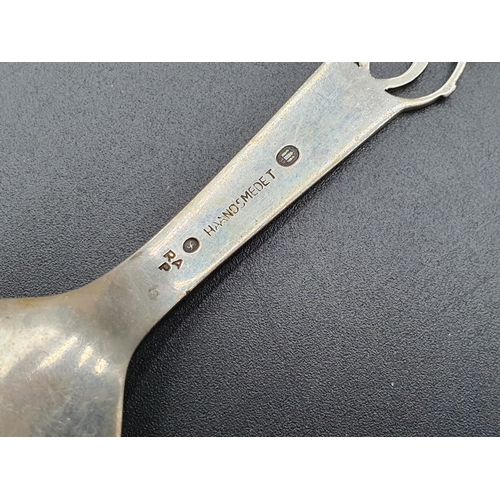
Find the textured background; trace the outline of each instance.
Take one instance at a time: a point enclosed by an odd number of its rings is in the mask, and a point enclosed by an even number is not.
[[[500,137],[500,65],[469,64],[450,99],[395,119],[216,271],[155,327],[134,354],[127,377],[123,433],[129,435],[498,435],[500,431]],[[0,298],[60,293],[87,283],[115,266],[145,243],[221,169],[313,72],[318,64],[265,64],[0,64]],[[450,64],[435,64],[403,94],[416,96],[436,89],[450,73]],[[408,66],[404,64],[374,66],[376,76],[395,76]]]

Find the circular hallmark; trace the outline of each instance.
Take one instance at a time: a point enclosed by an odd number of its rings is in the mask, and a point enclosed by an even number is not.
[[[279,165],[286,167],[290,166],[296,163],[299,158],[299,150],[295,146],[291,145],[287,145],[281,149],[278,153],[276,157],[276,161],[277,161]]]
[[[183,250],[187,253],[192,253],[196,252],[199,248],[200,247],[200,243],[198,239],[194,238],[189,238],[184,242],[183,246]]]

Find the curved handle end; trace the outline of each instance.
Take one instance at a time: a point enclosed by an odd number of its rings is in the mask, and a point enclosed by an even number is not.
[[[414,98],[406,98],[398,97],[403,103],[405,110],[416,109],[424,107],[435,102],[440,98],[449,96],[456,88],[456,84],[464,69],[466,64],[465,62],[458,62],[452,74],[443,86],[434,92],[425,96]]]

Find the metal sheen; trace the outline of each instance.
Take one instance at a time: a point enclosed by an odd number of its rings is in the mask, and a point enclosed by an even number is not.
[[[458,63],[449,80],[435,93],[416,99],[406,99],[389,94],[386,90],[409,83],[423,71],[427,63],[414,63],[407,72],[396,78],[376,79],[371,76],[367,63],[324,63],[266,125],[206,187],[170,222],[139,250],[110,272],[82,288],[55,296],[0,300],[0,436],[118,436],[121,432],[124,384],[128,363],[139,342],[167,312],[229,256],[380,128],[401,112],[427,105],[452,93],[466,63]],[[300,152],[297,160],[289,151],[284,151],[283,166],[276,159],[282,148],[292,145]]]

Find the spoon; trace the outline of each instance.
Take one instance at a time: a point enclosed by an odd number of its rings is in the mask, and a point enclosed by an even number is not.
[[[128,364],[136,347],[156,323],[177,303],[221,263],[363,142],[399,113],[424,106],[452,93],[465,64],[459,63],[446,83],[438,90],[424,97],[408,99],[394,96],[386,91],[410,83],[425,70],[427,63],[414,63],[402,76],[386,79],[372,78],[368,63],[330,63],[322,65],[264,127],[236,156],[179,214],[137,252],[105,275],[82,288],[54,296],[0,300],[0,435],[21,436],[118,436],[121,432],[124,383]]]

